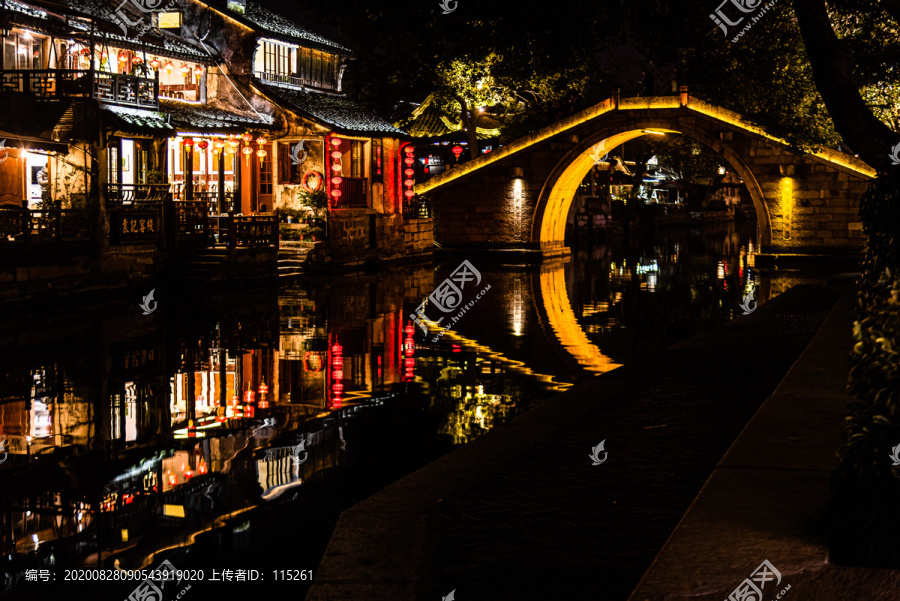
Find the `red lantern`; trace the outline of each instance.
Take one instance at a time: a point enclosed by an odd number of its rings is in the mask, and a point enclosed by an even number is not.
[[[200,77],[202,75],[203,71],[202,67],[198,65],[194,69],[194,74],[198,77]]]
[[[181,73],[185,75],[188,75],[190,72],[190,68],[185,64],[183,64],[180,69]]]
[[[184,141],[184,145],[187,147],[192,147],[194,143],[193,139],[191,138],[185,138]]]
[[[267,143],[267,139],[261,136],[256,140],[257,144],[261,146],[266,144]]]
[[[458,161],[459,157],[463,151],[463,147],[456,145],[458,146],[454,146],[451,150],[454,155],[455,155],[455,159]]]
[[[205,463],[205,461],[201,460],[201,462],[199,466],[198,467],[198,473],[201,474],[206,474],[207,472],[207,467]]]
[[[171,62],[167,62],[164,68],[168,74],[171,74],[173,69],[173,65]]]
[[[415,172],[413,169],[406,169],[405,171],[404,169],[404,173],[407,177],[411,177],[410,178],[414,176]]]
[[[268,401],[262,400],[261,399],[258,403],[258,408],[262,410],[267,409],[269,408],[269,404]]]
[[[193,477],[194,473],[189,469],[184,472],[184,476],[186,480],[188,480]]]
[[[149,65],[155,70],[159,70],[159,69],[161,65],[161,61],[157,58],[154,58],[149,61]]]
[[[332,197],[336,198],[335,199],[339,198],[342,194],[341,190],[335,189],[334,188],[331,192]]]
[[[197,144],[197,145],[200,149],[205,151],[208,147],[209,145],[208,141],[204,140],[200,140]]]
[[[139,56],[135,55],[132,60],[132,61],[135,65],[139,65],[143,63],[143,59]]]
[[[242,140],[246,143],[248,144],[253,141],[253,136],[249,132],[242,135]]]
[[[118,54],[118,58],[119,62],[127,62],[128,60],[128,54],[124,51],[123,51]]]
[[[266,394],[269,392],[269,388],[263,381],[262,385],[261,383],[258,390],[260,394]]]
[[[414,147],[410,145],[405,147],[404,150],[407,153],[405,154],[412,155],[414,152]]]
[[[407,198],[411,199],[415,194],[413,190],[409,189],[404,192],[404,194]]]
[[[331,142],[332,146],[338,147],[341,145],[342,141],[340,138],[336,137],[332,137]]]

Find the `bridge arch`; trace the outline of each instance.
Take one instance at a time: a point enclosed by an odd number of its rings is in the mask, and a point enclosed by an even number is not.
[[[457,166],[415,186],[416,194],[426,194],[432,202],[435,241],[448,250],[467,251],[513,250],[520,256],[532,253],[545,258],[569,253],[564,244],[564,226],[575,190],[591,167],[590,148],[604,139],[609,149],[643,134],[648,129],[676,132],[700,142],[719,154],[745,182],[756,210],[762,253],[857,253],[866,242],[857,210],[859,198],[876,171],[858,159],[825,147],[801,156],[795,153],[786,141],[772,135],[733,112],[684,94],[674,97],[609,99],[473,160]]]
[[[531,242],[540,247],[544,255],[558,255],[564,247],[564,240],[567,217],[576,192],[593,165],[592,148],[602,141],[606,149],[611,150],[626,142],[646,135],[646,130],[661,131],[667,134],[682,135],[695,139],[719,154],[739,175],[748,189],[756,210],[760,245],[770,245],[772,238],[770,215],[761,186],[753,171],[742,159],[739,153],[722,141],[713,138],[700,129],[687,125],[646,119],[623,128],[608,127],[586,137],[562,156],[553,168],[541,188],[535,203],[531,223]]]

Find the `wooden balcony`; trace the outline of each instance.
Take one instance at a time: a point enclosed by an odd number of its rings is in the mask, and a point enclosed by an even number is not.
[[[290,75],[286,75],[263,72],[255,72],[256,77],[262,81],[293,85],[303,87],[307,87],[324,90],[334,90],[336,86],[331,83]]]
[[[158,78],[151,79],[134,76],[86,70],[40,69],[36,70],[10,70],[0,71],[0,94],[18,93],[29,95],[40,101],[52,101],[73,98],[93,98],[101,102],[127,106],[155,109],[159,108],[158,96],[159,90]]]

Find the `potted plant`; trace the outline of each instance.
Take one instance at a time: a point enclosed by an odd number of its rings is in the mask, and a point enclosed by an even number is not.
[[[324,225],[322,222],[327,221],[328,205],[328,197],[324,187],[309,191],[305,190],[301,190],[298,195],[298,199],[314,216],[314,220],[311,224],[310,233],[316,236],[321,236],[324,232]]]

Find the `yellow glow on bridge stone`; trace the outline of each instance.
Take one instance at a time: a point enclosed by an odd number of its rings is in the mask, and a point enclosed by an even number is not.
[[[574,159],[566,168],[560,176],[551,191],[543,215],[540,240],[553,245],[563,245],[567,216],[575,194],[583,180],[595,162],[591,155],[593,149],[589,147],[586,151]],[[634,130],[612,136],[604,140],[604,148],[611,150],[628,141],[644,135],[641,130]]]
[[[793,179],[789,177],[783,177],[780,181],[780,197],[783,225],[783,240],[790,240],[792,235],[792,221],[793,199]]]

